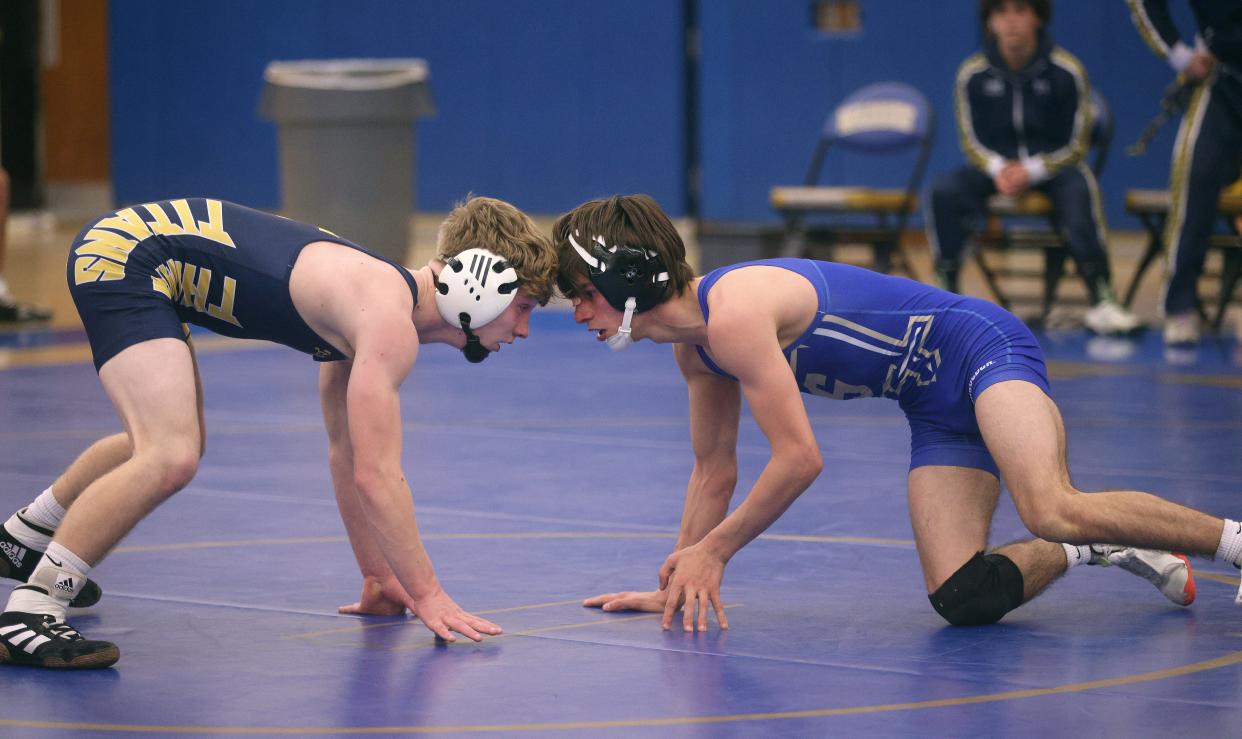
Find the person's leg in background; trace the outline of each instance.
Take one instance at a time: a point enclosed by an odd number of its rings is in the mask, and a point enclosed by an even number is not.
[[[1203,270],[1209,239],[1216,222],[1221,190],[1238,177],[1242,152],[1242,117],[1232,106],[1242,104],[1242,82],[1228,78],[1201,87],[1193,96],[1181,125],[1174,150],[1170,181],[1172,201],[1166,232],[1168,278],[1164,289],[1163,306],[1165,316],[1164,341],[1171,345],[1193,345],[1199,341],[1200,329],[1198,282]]]
[[[1092,308],[1085,315],[1085,322],[1089,329],[1098,334],[1127,334],[1139,328],[1142,322],[1117,302],[1113,288],[1108,255],[1106,249],[1107,231],[1098,184],[1092,172],[1083,164],[1071,167],[1065,167],[1038,187],[1052,200],[1058,222],[1065,236],[1067,244],[1087,287]]]
[[[42,321],[51,319],[51,312],[44,308],[18,302],[12,292],[5,278],[5,260],[7,249],[8,218],[10,210],[10,181],[7,171],[0,167],[0,322],[19,322]]]
[[[958,292],[959,273],[970,222],[983,216],[988,197],[996,192],[992,178],[986,173],[973,167],[963,167],[938,177],[932,186],[926,216],[927,232],[935,263],[937,286],[953,292]]]

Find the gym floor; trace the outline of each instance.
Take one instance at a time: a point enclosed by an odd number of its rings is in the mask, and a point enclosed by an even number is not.
[[[1242,713],[1242,611],[1233,603],[1239,576],[1233,568],[1197,560],[1198,600],[1189,608],[1174,607],[1146,582],[1114,568],[1077,568],[1043,595],[989,628],[947,628],[926,600],[904,502],[909,433],[894,403],[807,401],[826,462],[824,473],[768,533],[734,557],[724,583],[732,629],[704,633],[662,632],[656,614],[607,614],[580,606],[581,598],[609,590],[650,589],[675,537],[691,460],[684,391],[668,348],[645,344],[613,356],[561,309],[538,313],[530,338],[475,368],[444,346],[424,351],[403,392],[406,465],[424,538],[446,589],[462,606],[501,624],[504,636],[440,646],[415,619],[338,616],[334,607],[356,600],[360,580],[332,499],[312,361],[287,349],[196,335],[207,403],[208,450],[194,483],[147,519],[93,574],[106,591],[100,605],[69,618],[87,636],[117,642],[123,657],[113,670],[76,673],[0,668],[0,734],[16,737],[151,734],[394,735],[428,733],[624,736],[1235,736]],[[1133,342],[1100,340],[1069,331],[1041,335],[1068,430],[1073,478],[1084,489],[1135,487],[1221,515],[1242,516],[1242,349],[1235,338],[1210,339],[1196,352],[1166,356],[1155,331]],[[90,441],[120,429],[67,306],[53,327],[0,333],[0,515],[27,503]],[[749,416],[744,415],[739,444],[739,501],[766,461],[766,442]],[[1003,498],[992,532],[994,544],[1024,537],[1011,503]]]

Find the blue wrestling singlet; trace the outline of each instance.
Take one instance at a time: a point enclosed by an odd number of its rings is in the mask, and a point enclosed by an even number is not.
[[[947,465],[979,468],[997,475],[997,468],[985,446],[974,413],[974,400],[988,387],[1003,380],[1024,379],[1049,392],[1043,352],[1028,328],[1015,316],[988,301],[958,295],[913,281],[843,264],[801,259],[769,259],[727,266],[707,274],[698,285],[698,298],[705,320],[710,320],[706,297],[716,282],[731,270],[759,266],[783,268],[804,276],[816,288],[820,307],[805,332],[783,349],[799,387],[805,393],[836,399],[881,397],[896,399],[908,418],[912,434],[911,468],[928,465]],[[700,346],[699,355],[711,371],[728,376]]]
[[[191,198],[148,203],[114,211],[82,229],[71,247],[67,268],[68,285],[90,341],[96,369],[127,347],[154,338],[186,338],[184,322],[199,325],[226,336],[277,342],[309,354],[317,361],[345,360],[346,356],[314,332],[296,311],[289,290],[289,279],[294,264],[303,247],[318,240],[339,243],[391,264],[406,280],[417,304],[417,287],[408,269],[320,228],[219,200]]]

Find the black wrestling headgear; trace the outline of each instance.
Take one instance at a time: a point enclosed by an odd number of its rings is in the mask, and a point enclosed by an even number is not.
[[[589,242],[589,251],[576,240],[577,232],[568,234],[569,243],[588,266],[587,277],[611,306],[619,311],[625,311],[627,298],[635,298],[637,313],[654,307],[663,301],[669,278],[669,274],[659,255],[653,251],[634,247],[619,245],[608,246],[602,236],[596,235]]]

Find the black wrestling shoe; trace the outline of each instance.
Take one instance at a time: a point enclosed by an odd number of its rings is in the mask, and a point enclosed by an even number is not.
[[[4,526],[0,524],[0,577],[12,579],[26,584],[43,555],[42,551],[29,548],[12,536]],[[100,586],[92,580],[88,580],[70,604],[72,608],[84,608],[93,606],[100,600],[102,593]],[[17,517],[20,524],[30,528],[33,532],[51,537],[54,532],[29,522],[18,512]]]
[[[119,647],[109,642],[87,640],[65,622],[57,621],[51,615],[14,612],[0,613],[0,664],[24,665],[52,669],[100,669],[109,667],[119,661]]]
[[[26,323],[45,322],[51,320],[52,312],[45,307],[8,300],[0,300],[0,323]]]

